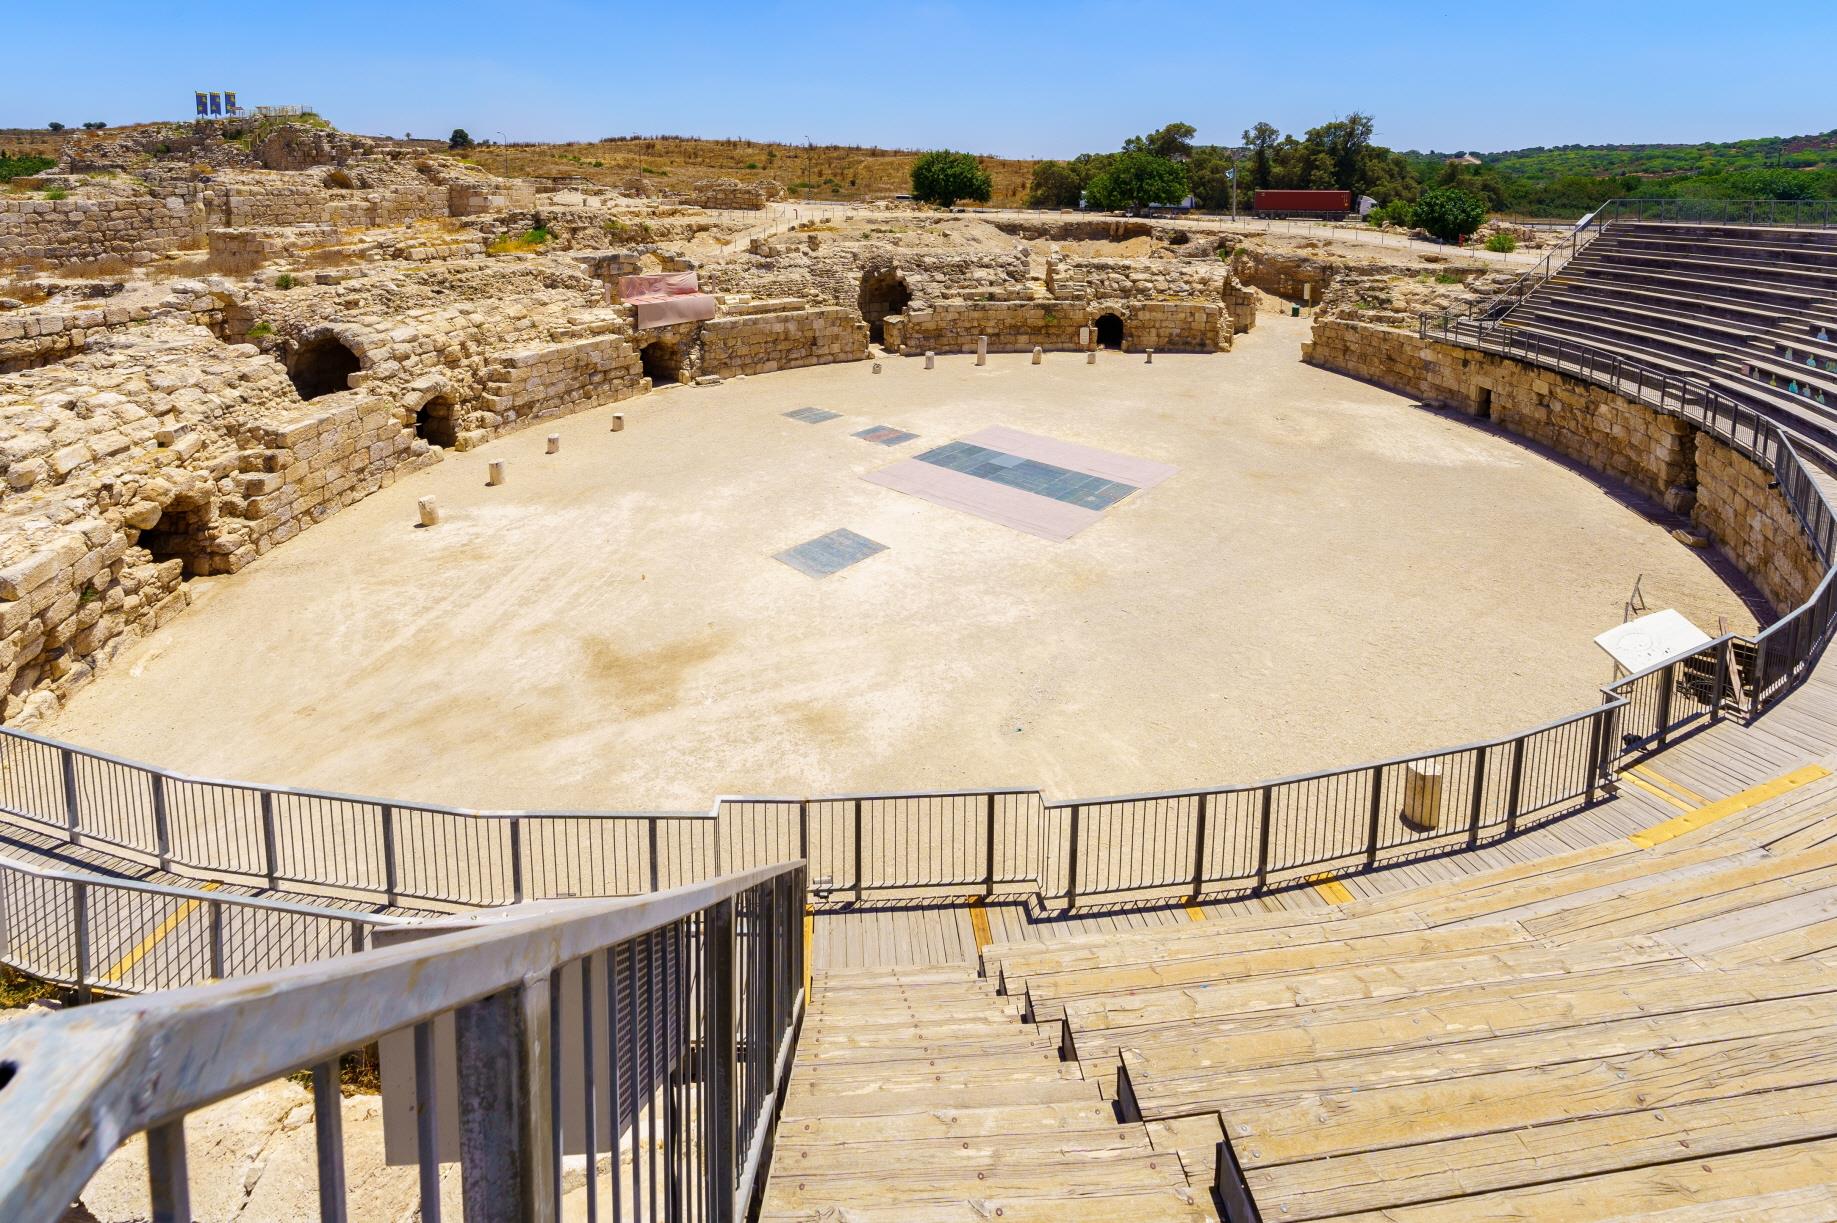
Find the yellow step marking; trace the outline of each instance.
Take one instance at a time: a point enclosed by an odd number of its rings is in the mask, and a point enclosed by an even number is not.
[[[805,1006],[809,1005],[811,997],[813,936],[814,932],[814,910],[807,904],[803,920],[803,987]]]
[[[1707,805],[1711,800],[1676,781],[1665,776],[1646,764],[1636,764],[1628,766],[1629,771],[1637,774],[1646,780],[1698,805]]]
[[[1197,905],[1190,903],[1185,903],[1184,908],[1190,920],[1196,922],[1203,921],[1205,917],[1203,910]]]
[[[1637,788],[1686,813],[1696,810],[1691,804],[1663,789],[1629,772],[1622,775],[1623,779]]]
[[[978,897],[970,899],[969,914],[974,940],[978,954],[992,942],[992,937],[990,925],[982,898]]]
[[[1336,905],[1346,903],[1354,899],[1353,894],[1331,873],[1310,876],[1306,879],[1328,903]]]
[[[143,959],[193,912],[203,905],[201,901],[189,900],[180,905],[132,949],[102,974],[102,979],[119,983],[128,972]],[[219,886],[216,882],[201,884],[201,891],[215,891]]]
[[[1649,848],[1705,826],[1714,821],[1745,810],[1804,785],[1831,775],[1830,770],[1818,765],[1807,765],[1772,780],[1729,797],[1697,808],[1688,813],[1632,835],[1629,840],[1639,846]]]

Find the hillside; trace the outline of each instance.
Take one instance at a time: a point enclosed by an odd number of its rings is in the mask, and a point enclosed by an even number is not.
[[[1485,164],[1504,174],[1536,179],[1553,179],[1569,176],[1600,177],[1666,177],[1688,174],[1773,169],[1823,169],[1837,167],[1837,130],[1815,135],[1760,138],[1721,143],[1673,144],[1577,145],[1530,148],[1477,154]]]
[[[578,176],[623,189],[648,180],[658,191],[680,188],[695,180],[720,177],[751,181],[771,179],[782,183],[793,196],[853,201],[908,191],[910,167],[921,151],[829,145],[793,145],[735,139],[704,139],[664,136],[623,138],[592,143],[491,145],[472,148],[465,156],[489,172],[509,176]],[[1019,204],[1024,197],[1034,161],[981,157],[980,161],[993,180],[995,204]]]

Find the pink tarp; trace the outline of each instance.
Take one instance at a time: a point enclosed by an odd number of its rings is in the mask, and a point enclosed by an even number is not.
[[[706,320],[715,317],[716,304],[712,296],[700,292],[697,274],[693,271],[625,276],[619,279],[620,301],[635,307],[637,327],[645,329],[681,322]]]

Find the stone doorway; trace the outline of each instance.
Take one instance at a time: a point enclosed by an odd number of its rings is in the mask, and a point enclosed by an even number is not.
[[[182,576],[187,579],[211,572],[208,525],[213,517],[212,506],[207,502],[196,502],[182,506],[176,503],[166,506],[152,526],[141,530],[136,541],[157,562],[179,559],[183,562]]]
[[[287,360],[288,373],[302,399],[307,401],[348,389],[348,376],[360,370],[361,363],[355,353],[334,335],[324,334],[307,341],[297,347]]]
[[[431,445],[452,449],[457,443],[457,410],[452,400],[445,395],[435,395],[417,410],[415,420],[415,430],[417,437],[425,440]]]
[[[683,364],[681,352],[675,343],[659,339],[646,345],[639,351],[643,375],[651,379],[653,387],[677,384],[681,379]]]
[[[1118,314],[1108,313],[1098,317],[1095,323],[1095,328],[1097,344],[1102,348],[1121,350],[1124,344],[1124,322]]]
[[[903,277],[889,270],[864,274],[859,291],[859,306],[862,317],[868,324],[870,343],[885,344],[884,320],[891,315],[903,315],[911,302],[911,292]]]

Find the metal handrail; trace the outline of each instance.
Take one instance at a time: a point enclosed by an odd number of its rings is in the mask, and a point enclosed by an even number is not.
[[[562,1153],[585,1150],[589,1195],[598,1193],[599,1150],[611,1150],[612,1193],[641,1204],[644,1192],[668,1193],[674,1218],[693,1200],[710,1221],[743,1218],[777,1111],[803,1006],[804,863],[795,861],[628,900],[559,903],[352,957],[14,1022],[0,1031],[0,1110],[19,1121],[0,1148],[0,1219],[58,1218],[120,1142],[145,1130],[154,1219],[190,1219],[184,1121],[198,1109],[306,1067],[313,1071],[321,1218],[345,1218],[345,1185],[338,1080],[340,1056],[407,1029],[413,1036],[414,1159],[421,1169],[422,1218],[439,1219],[439,1163],[460,1158],[468,1218],[559,1217]],[[458,1065],[458,1133],[442,1130],[440,1060],[449,1021]],[[639,1180],[645,1159],[623,1166],[615,1155],[628,1128],[636,1148],[650,1150],[648,1186]],[[384,1044],[385,1110],[394,1069]]]
[[[97,990],[118,995],[170,989],[364,950],[373,943],[375,929],[412,925],[410,917],[332,908],[48,868],[0,857],[0,963],[44,981],[74,988],[80,1002]]]

